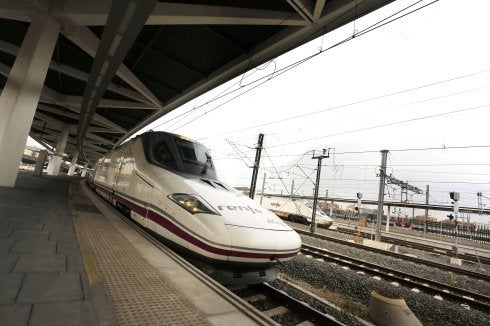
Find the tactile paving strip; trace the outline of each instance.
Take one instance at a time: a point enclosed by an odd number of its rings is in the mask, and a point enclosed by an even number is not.
[[[74,203],[73,206],[75,210],[80,211],[92,213],[100,213],[100,212],[97,208],[92,205],[83,204],[79,203]]]
[[[146,262],[123,236],[116,231],[109,222],[100,214],[86,212],[82,210],[77,212],[76,224],[78,224],[77,230],[89,245],[95,259],[98,273],[101,277],[107,290],[107,294],[113,304],[116,315],[121,325],[209,325],[201,313],[193,306],[180,296],[176,290],[162,279],[157,270]]]

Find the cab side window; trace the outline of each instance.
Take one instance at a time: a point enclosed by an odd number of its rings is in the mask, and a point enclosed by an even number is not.
[[[189,162],[193,162],[191,163],[198,161],[194,148],[186,147],[179,147],[182,157],[183,160]]]
[[[163,140],[157,144],[154,148],[153,153],[154,159],[159,163],[168,167],[174,168],[178,168],[177,167],[176,163],[165,140]]]

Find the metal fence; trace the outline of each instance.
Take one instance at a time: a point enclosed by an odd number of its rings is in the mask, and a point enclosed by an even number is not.
[[[454,223],[432,222],[427,221],[426,233],[436,234],[440,236],[441,238],[444,237],[463,239],[480,243],[490,243],[490,224],[479,224],[473,223],[469,224],[465,223],[459,223],[455,225]],[[411,229],[423,232],[424,230],[424,223],[415,221],[413,225]]]
[[[443,222],[433,222],[427,221],[426,233],[437,235],[441,238],[454,238],[463,239],[476,242],[477,243],[490,243],[490,224],[466,223],[458,223],[458,224]],[[353,221],[358,221],[358,217],[354,215],[350,216],[334,212],[333,217],[337,220],[343,220],[347,223],[351,223]],[[411,220],[411,226],[406,229],[410,229],[424,233],[424,221]],[[376,216],[372,214],[366,216],[366,222],[371,223],[376,221]],[[395,226],[396,221],[390,221],[390,226]],[[384,219],[383,225],[386,223]]]

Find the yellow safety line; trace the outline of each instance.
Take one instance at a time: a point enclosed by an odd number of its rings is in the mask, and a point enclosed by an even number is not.
[[[84,236],[83,236],[81,228],[78,224],[77,218],[75,221],[75,227],[76,233],[78,238],[83,259],[89,282],[90,285],[96,284],[101,281],[96,265],[96,261],[94,256]]]

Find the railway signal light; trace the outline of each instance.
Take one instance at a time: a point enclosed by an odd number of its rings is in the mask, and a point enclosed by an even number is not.
[[[454,202],[459,201],[460,198],[460,194],[457,192],[450,192],[450,196],[451,200],[456,201]]]
[[[359,217],[360,217],[361,213],[362,197],[362,193],[359,192],[356,194],[357,198],[357,204],[354,208]]]
[[[457,256],[458,247],[457,240],[459,235],[458,234],[458,218],[459,206],[460,194],[457,192],[450,192],[450,197],[453,202],[454,221],[455,233],[456,231],[455,243],[453,247],[453,250]],[[449,215],[451,215],[450,220],[452,220],[452,214]]]
[[[459,192],[449,192],[451,200],[453,200],[452,205],[453,203],[454,212],[455,214],[459,212],[459,204],[460,196]]]

